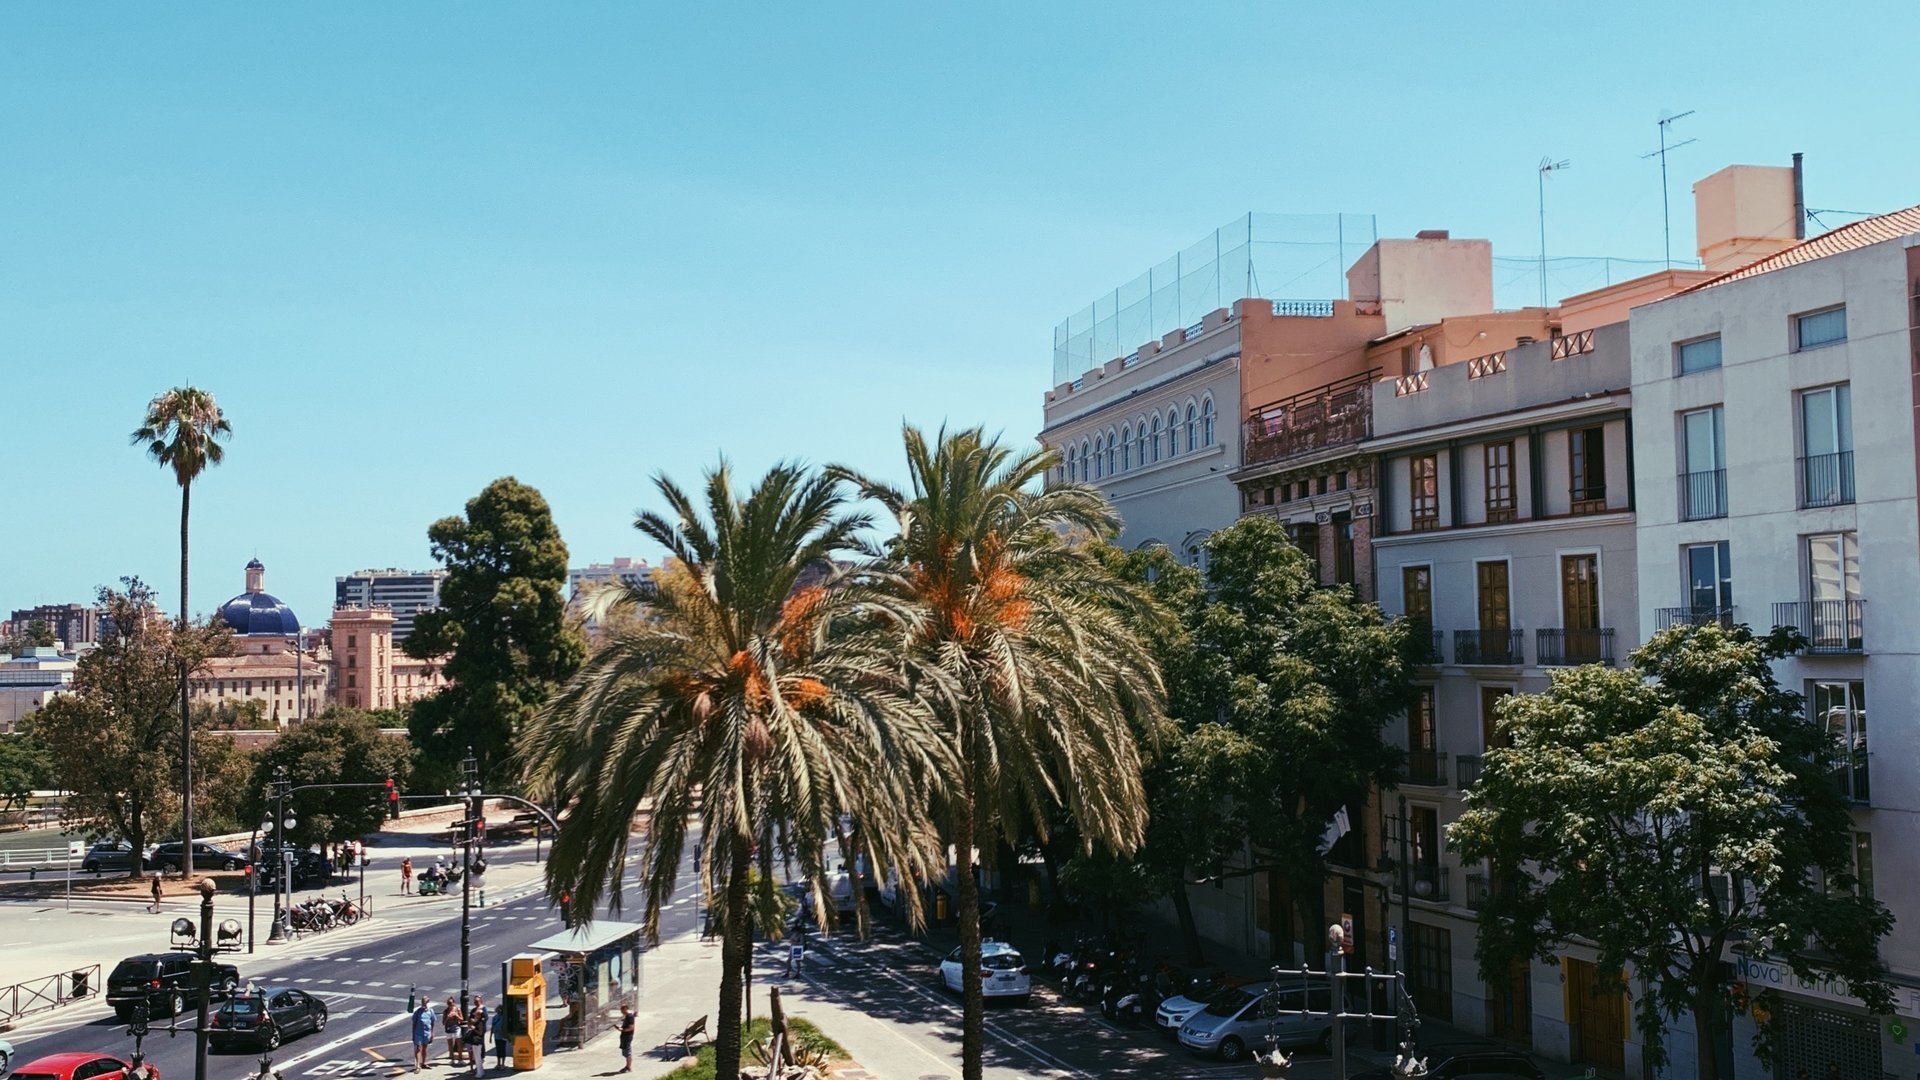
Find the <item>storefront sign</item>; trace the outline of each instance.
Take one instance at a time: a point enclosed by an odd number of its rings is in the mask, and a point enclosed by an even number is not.
[[[1811,978],[1804,978],[1794,973],[1788,964],[1742,956],[1739,960],[1740,977],[1754,994],[1765,989],[1824,1000],[1855,1007],[1862,1007],[1862,1003],[1852,994],[1845,978],[1819,971]],[[1894,1008],[1897,1015],[1920,1018],[1920,989],[1893,985]]]

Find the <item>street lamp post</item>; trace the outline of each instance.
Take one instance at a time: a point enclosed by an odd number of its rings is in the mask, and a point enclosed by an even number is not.
[[[461,826],[462,906],[461,916],[460,1005],[463,1016],[469,1008],[471,881],[472,873],[472,844],[476,822],[479,816],[478,797],[481,791],[477,761],[470,746],[462,763],[462,784],[461,791],[465,804],[465,816]]]
[[[296,826],[296,820],[286,812],[285,803],[292,786],[285,766],[276,767],[269,793],[275,803],[271,820],[263,823],[263,827],[274,837],[273,851],[277,869],[275,888],[275,910],[268,943],[284,942],[292,932],[288,921],[288,908],[290,904],[291,852],[288,845],[288,833]],[[284,895],[286,903],[281,902]]]
[[[198,885],[201,893],[200,920],[196,981],[198,992],[195,1057],[195,1080],[206,1080],[210,1015],[210,996],[214,970],[213,955],[215,947],[213,916],[213,897],[216,889],[211,879],[203,878]]]

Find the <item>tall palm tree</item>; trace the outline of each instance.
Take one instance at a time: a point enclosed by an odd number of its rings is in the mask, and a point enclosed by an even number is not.
[[[1114,535],[1119,520],[1100,493],[1079,485],[1041,486],[1055,456],[1039,449],[1017,455],[977,429],[940,433],[931,444],[918,428],[903,429],[911,485],[903,491],[837,468],[893,514],[899,527],[886,564],[872,571],[879,586],[923,612],[912,641],[914,656],[930,675],[931,696],[959,767],[936,803],[954,850],[963,969],[963,1077],[981,1077],[984,1022],[975,852],[992,853],[998,840],[1018,841],[1028,828],[1044,836],[1051,809],[1068,808],[1086,842],[1132,851],[1143,839],[1146,814],[1136,730],[1149,730],[1165,709],[1159,671],[1133,620],[1154,613],[1151,600],[1095,560],[1084,540]]]
[[[838,481],[778,465],[744,498],[736,497],[726,466],[708,474],[703,507],[667,479],[655,480],[671,516],[642,513],[634,524],[673,555],[651,594],[626,594],[645,614],[615,631],[531,726],[526,752],[528,786],[567,807],[547,873],[547,891],[578,919],[589,919],[603,894],[618,904],[631,821],[650,810],[640,867],[647,935],[657,942],[660,910],[673,894],[692,816],[697,815],[699,883],[722,928],[722,975],[716,1035],[717,1076],[737,1076],[741,1043],[742,970],[750,959],[750,869],[757,848],[766,889],[776,838],[802,870],[823,923],[833,909],[827,898],[827,840],[850,818],[864,852],[905,879],[922,880],[939,857],[938,835],[924,821],[931,776],[950,770],[932,714],[906,678],[903,637],[912,628],[862,591],[832,560],[858,548],[869,518],[849,511]]]
[[[221,464],[225,454],[219,440],[231,434],[231,428],[211,393],[189,385],[168,390],[150,401],[143,424],[131,435],[132,444],[145,446],[150,457],[163,467],[171,469],[181,490],[180,541],[180,599],[177,624],[184,632],[189,622],[189,530],[191,485],[207,468]],[[183,662],[179,674],[181,733],[183,837],[181,868],[188,877],[193,875],[192,733],[188,695],[189,670]]]

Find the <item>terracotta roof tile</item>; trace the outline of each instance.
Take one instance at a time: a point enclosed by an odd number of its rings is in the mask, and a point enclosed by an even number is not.
[[[1694,286],[1684,292],[1693,292],[1857,249],[1920,232],[1920,205],[1851,223]]]

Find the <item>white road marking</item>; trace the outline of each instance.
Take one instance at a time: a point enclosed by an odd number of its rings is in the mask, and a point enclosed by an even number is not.
[[[384,1027],[409,1019],[410,1013],[396,1013],[374,1022],[279,1064],[281,1070],[289,1070],[298,1065],[350,1043],[356,1043]]]

